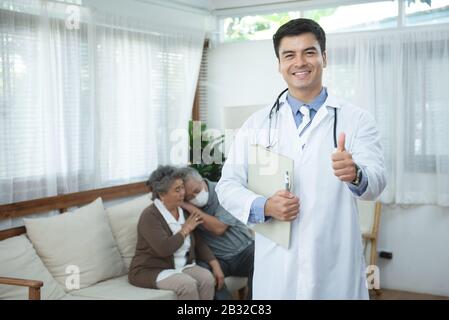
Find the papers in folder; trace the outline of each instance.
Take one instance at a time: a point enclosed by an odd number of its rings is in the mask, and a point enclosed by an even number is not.
[[[278,191],[286,189],[285,177],[287,171],[292,183],[293,180],[293,173],[294,161],[287,157],[268,150],[264,147],[259,145],[251,145],[249,150],[248,169],[248,188],[254,192],[267,198],[270,197]],[[253,225],[252,229],[256,232],[266,237],[288,249],[290,241],[291,222],[272,219],[267,222]]]

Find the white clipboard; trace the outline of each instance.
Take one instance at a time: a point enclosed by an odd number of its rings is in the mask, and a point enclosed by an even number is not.
[[[278,191],[286,189],[285,180],[286,172],[290,178],[290,191],[293,192],[292,188],[294,161],[292,159],[269,150],[260,145],[251,145],[249,149],[248,168],[248,188],[259,195],[269,198]],[[250,226],[254,231],[277,243],[287,249],[289,249],[291,228],[291,222],[287,221],[282,221],[271,218],[266,222]]]

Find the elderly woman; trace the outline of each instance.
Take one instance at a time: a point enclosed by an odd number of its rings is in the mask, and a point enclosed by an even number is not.
[[[185,192],[181,173],[176,168],[169,166],[159,166],[151,175],[147,183],[152,189],[154,203],[144,210],[139,220],[137,229],[138,237],[135,255],[130,266],[129,277],[130,283],[139,287],[164,289],[174,291],[179,299],[199,299],[203,300],[212,299],[214,295],[215,280],[222,286],[224,276],[220,266],[211,251],[203,241],[192,232],[202,221],[199,214],[192,214],[186,219],[180,206],[183,202]],[[207,261],[211,267],[212,273],[208,270],[195,264],[196,259]]]

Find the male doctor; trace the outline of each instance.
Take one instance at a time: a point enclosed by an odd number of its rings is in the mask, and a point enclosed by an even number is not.
[[[314,20],[299,18],[282,25],[273,37],[274,49],[279,62],[279,70],[288,86],[288,91],[279,97],[279,110],[270,116],[271,105],[252,115],[244,124],[236,136],[222,171],[222,176],[216,188],[221,205],[228,211],[244,223],[262,223],[270,219],[292,221],[290,245],[287,249],[256,232],[253,289],[253,299],[369,299],[366,283],[365,264],[359,227],[356,199],[375,200],[386,186],[384,163],[378,132],[374,119],[364,110],[337,100],[322,84],[322,76],[326,63],[325,32]],[[281,189],[267,199],[247,189],[248,159],[248,147],[254,144],[261,144],[294,160],[293,193]]]

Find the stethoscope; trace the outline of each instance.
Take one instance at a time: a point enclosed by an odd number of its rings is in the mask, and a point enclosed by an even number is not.
[[[273,113],[275,113],[276,117],[275,128],[277,127],[280,105],[280,99],[284,93],[288,92],[288,88],[282,91],[277,98],[275,102],[270,110],[269,117],[269,125],[268,140],[268,144],[267,149],[271,149],[275,144],[275,143],[271,141],[271,132]],[[336,135],[337,119],[337,113],[336,108],[332,108],[334,109],[334,117],[333,132],[334,148],[337,148],[337,139]],[[306,125],[304,129],[305,129],[309,126],[312,121],[311,119],[310,122]]]

